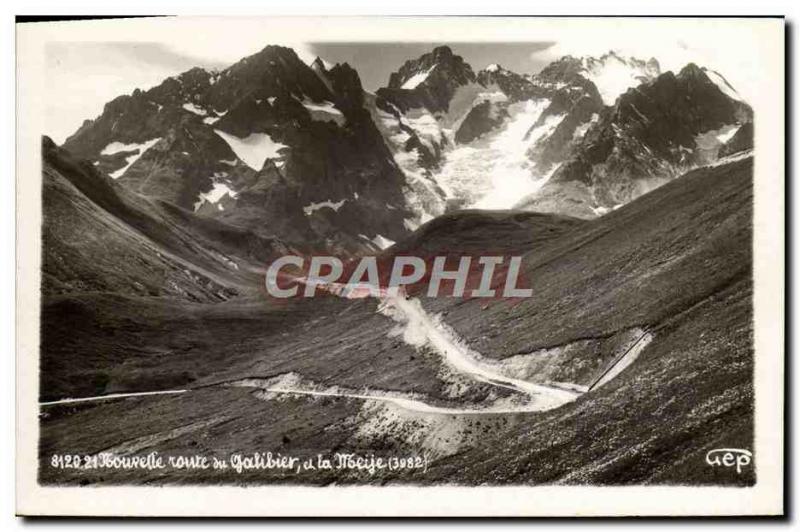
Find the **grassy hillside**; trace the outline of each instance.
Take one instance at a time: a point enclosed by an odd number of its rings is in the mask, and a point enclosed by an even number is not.
[[[552,411],[474,416],[451,414],[413,414],[359,399],[335,397],[274,396],[256,389],[226,386],[240,379],[268,379],[294,372],[322,387],[412,393],[434,405],[476,405],[499,398],[495,386],[460,382],[427,347],[415,348],[378,309],[376,301],[324,298],[278,303],[242,294],[225,301],[195,301],[180,297],[108,292],[70,293],[51,298],[45,305],[43,361],[49,366],[48,398],[185,386],[195,390],[185,395],[142,397],[43,409],[40,479],[45,483],[194,482],[328,482],[584,483],[679,483],[752,484],[753,468],[741,472],[708,468],[702,459],[714,447],[752,448],[753,414],[752,279],[752,160],[696,170],[601,218],[589,222],[527,213],[455,213],[429,222],[408,240],[399,243],[386,254],[414,251],[479,253],[490,245],[512,253],[526,252],[525,274],[535,291],[530,300],[440,299],[422,301],[476,351],[525,379],[588,384],[637,330],[649,331],[653,338],[633,364],[613,380]],[[298,455],[341,450],[392,454],[428,451],[434,458],[428,471],[402,475],[316,474],[297,477],[272,471],[247,474],[163,472],[154,477],[142,472],[54,470],[46,465],[51,453],[94,453],[107,450],[123,453],[147,452],[220,454],[269,450]]]

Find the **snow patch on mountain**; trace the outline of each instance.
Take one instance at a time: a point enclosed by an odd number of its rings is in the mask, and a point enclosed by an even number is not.
[[[139,150],[140,151],[144,148],[151,146],[161,138],[156,138],[140,143],[124,143],[116,141],[110,143],[99,153],[102,155],[113,155],[117,153],[133,151]]]
[[[717,159],[719,150],[740,128],[742,124],[729,124],[715,130],[710,130],[695,136],[695,144],[699,152],[699,164],[711,163]]]
[[[446,136],[439,121],[427,109],[421,108],[409,109],[408,112],[400,119],[415,132],[420,139],[429,149],[434,150],[434,145],[439,145]]]
[[[378,234],[373,238],[367,237],[369,236],[362,234],[358,236],[370,242],[376,246],[379,250],[384,250],[395,244],[395,241]]]
[[[613,52],[610,52],[599,58],[582,58],[583,69],[582,74],[596,85],[605,105],[613,105],[618,97],[628,89],[639,85],[644,81],[654,79],[661,73],[657,63],[653,61],[646,62],[633,58],[624,58]]]
[[[744,150],[735,154],[720,158],[713,162],[703,166],[708,167],[716,167],[728,164],[749,158],[753,156],[753,152],[752,148],[747,150]]]
[[[717,136],[718,141],[723,144],[729,141],[738,131],[741,127],[741,124],[736,124],[731,126],[726,126]]]
[[[113,179],[117,179],[123,175],[127,169],[137,161],[144,153],[162,139],[159,137],[140,143],[125,144],[120,142],[113,142],[108,145],[101,151],[101,155],[112,155],[117,153],[135,151],[135,153],[126,157],[126,164],[121,168],[109,174]]]
[[[563,115],[554,115],[545,119],[542,125],[531,131],[531,127],[538,121],[542,113],[550,104],[548,98],[515,103],[508,106],[509,118],[504,128],[490,133],[468,144],[460,145],[448,153],[441,171],[434,176],[448,197],[456,199],[465,208],[503,209],[512,207],[519,198],[536,190],[542,185],[547,175],[535,175],[533,165],[527,154],[527,149],[551,133],[563,119]]]
[[[222,182],[214,182],[213,187],[211,191],[199,194],[198,199],[194,204],[194,211],[196,212],[204,203],[217,204],[219,210],[223,210],[222,206],[218,203],[220,199],[227,195],[236,199],[237,193],[226,184]]]
[[[475,101],[489,101],[493,103],[502,103],[508,101],[508,96],[500,90],[494,86],[495,90],[490,90],[478,93]]]
[[[422,72],[417,73],[410,77],[400,88],[410,90],[414,89],[426,80],[431,72],[436,68],[437,64],[435,64],[428,69]]]
[[[564,114],[554,114],[545,118],[541,125],[538,126],[528,133],[528,139],[532,145],[539,141],[544,139],[551,135],[561,122],[562,122],[566,115]]]
[[[304,213],[309,216],[319,209],[326,207],[330,208],[337,212],[343,205],[346,201],[348,200],[344,199],[337,202],[335,202],[328,200],[320,202],[313,202],[303,208]]]
[[[738,93],[728,82],[723,76],[714,70],[703,68],[704,72],[713,83],[727,96],[738,101],[744,101],[742,97]]]
[[[273,140],[267,133],[253,133],[245,138],[240,138],[220,130],[214,129],[215,133],[221,137],[230,147],[236,155],[242,161],[255,171],[260,171],[263,166],[266,159],[281,157],[280,150],[289,146]]]
[[[418,216],[418,220],[404,219],[404,226],[410,230],[415,230],[418,226],[439,215],[444,213],[445,203],[441,191],[437,189],[436,183],[430,176],[428,171],[419,164],[419,154],[417,148],[406,152],[402,147],[392,150],[395,163],[406,177],[406,186],[404,192],[407,204]]]
[[[419,151],[415,148],[407,152],[405,145],[410,138],[409,133],[403,129],[404,123],[397,116],[379,109],[374,102],[374,97],[367,97],[367,106],[392,155],[392,159],[395,165],[406,177],[406,185],[403,189],[407,204],[417,215],[417,219],[405,219],[404,224],[407,229],[413,230],[430,219],[443,213],[445,206],[441,191],[437,190],[436,183],[431,179],[429,171],[420,164]]]
[[[204,116],[207,114],[205,110],[192,103],[184,103],[182,106],[183,109],[188,111],[199,116]]]
[[[325,101],[321,103],[316,103],[308,99],[304,99],[301,103],[309,112],[312,118],[312,120],[325,122],[333,120],[338,125],[344,125],[345,121],[345,117],[340,110],[336,109],[333,103],[329,101]]]
[[[390,247],[395,244],[395,241],[387,238],[379,234],[377,234],[375,238],[371,241],[382,250],[384,250]]]
[[[590,120],[576,127],[573,136],[573,140],[578,140],[584,137],[586,133],[592,124],[596,123],[599,119],[599,114],[594,113]]]

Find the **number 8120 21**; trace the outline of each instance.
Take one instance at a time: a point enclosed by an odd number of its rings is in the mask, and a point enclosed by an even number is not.
[[[91,456],[82,456],[74,454],[55,454],[51,456],[50,463],[52,467],[59,469],[74,469],[89,468],[93,467],[93,462],[95,458]]]

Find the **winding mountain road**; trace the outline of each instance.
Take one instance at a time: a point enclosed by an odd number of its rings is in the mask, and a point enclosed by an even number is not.
[[[406,327],[413,328],[417,334],[422,334],[425,342],[442,358],[442,362],[456,372],[467,376],[475,381],[513,390],[527,397],[525,402],[518,405],[509,406],[489,405],[483,408],[449,408],[430,404],[418,399],[378,390],[360,393],[291,386],[268,386],[249,385],[265,392],[299,395],[337,397],[388,402],[404,409],[422,414],[465,415],[528,412],[549,410],[574,400],[579,396],[579,392],[548,386],[506,376],[501,373],[479,354],[473,351],[445,325],[425,311],[419,300],[400,297],[380,297],[379,311],[388,315]],[[192,392],[191,388],[168,390],[111,394],[82,398],[70,398],[39,403],[41,407],[158,395],[171,395]]]

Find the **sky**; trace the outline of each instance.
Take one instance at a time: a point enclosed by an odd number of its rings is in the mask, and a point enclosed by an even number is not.
[[[223,69],[234,62],[210,54],[206,55],[186,53],[165,43],[147,42],[62,42],[49,44],[46,49],[46,60],[48,91],[53,94],[46,107],[48,133],[57,143],[61,143],[79,127],[85,119],[93,119],[100,114],[105,103],[122,94],[129,94],[136,88],[146,89],[158,85],[166,78],[196,67]],[[416,58],[445,43],[437,42],[416,43],[294,43],[293,47],[303,61],[310,62],[318,55],[328,63],[347,62],[357,70],[365,89],[372,92],[388,84],[389,76],[407,60]],[[539,57],[535,53],[552,46],[552,42],[531,42],[527,43],[446,43],[477,71],[495,62],[518,73],[536,73],[550,61]]]
[[[129,94],[136,88],[146,89],[159,84],[166,78],[198,66],[210,68],[224,68],[229,63],[214,58],[188,55],[172,49],[164,43],[106,42],[57,42],[48,44],[45,48],[45,72],[47,100],[45,109],[47,133],[56,142],[60,144],[80,126],[85,119],[93,119],[101,114],[104,104],[121,94]]]
[[[545,58],[540,58],[537,52],[553,46],[555,42],[487,43],[453,43],[435,42],[395,43],[310,43],[309,50],[330,63],[345,62],[356,68],[365,89],[372,92],[387,85],[390,74],[398,69],[406,60],[416,58],[430,51],[434,48],[445,44],[469,63],[476,72],[495,62],[510,70],[520,73],[536,73],[549,63]]]
[[[576,19],[558,20],[455,18],[417,20],[411,26],[407,20],[382,20],[379,25],[374,19],[350,20],[352,29],[338,19],[305,19],[301,23],[263,19],[161,18],[130,21],[97,21],[90,27],[70,23],[53,34],[64,38],[51,40],[45,47],[46,111],[46,133],[60,144],[86,120],[99,116],[105,103],[119,95],[131,93],[135,88],[147,89],[172,76],[196,66],[221,69],[273,43],[293,47],[303,61],[310,62],[318,55],[328,63],[348,62],[358,71],[365,89],[372,91],[387,84],[390,73],[400,67],[405,60],[415,58],[441,44],[447,44],[477,71],[494,62],[519,73],[534,73],[563,55],[598,56],[610,50],[644,59],[656,56],[664,70],[677,70],[690,61],[719,70],[747,100],[752,80],[758,73],[758,43],[741,27],[728,22],[701,20],[676,23],[641,19]],[[463,42],[466,35],[485,37],[484,42]],[[298,35],[318,37],[315,42],[297,42]],[[441,34],[442,41],[419,38]]]

